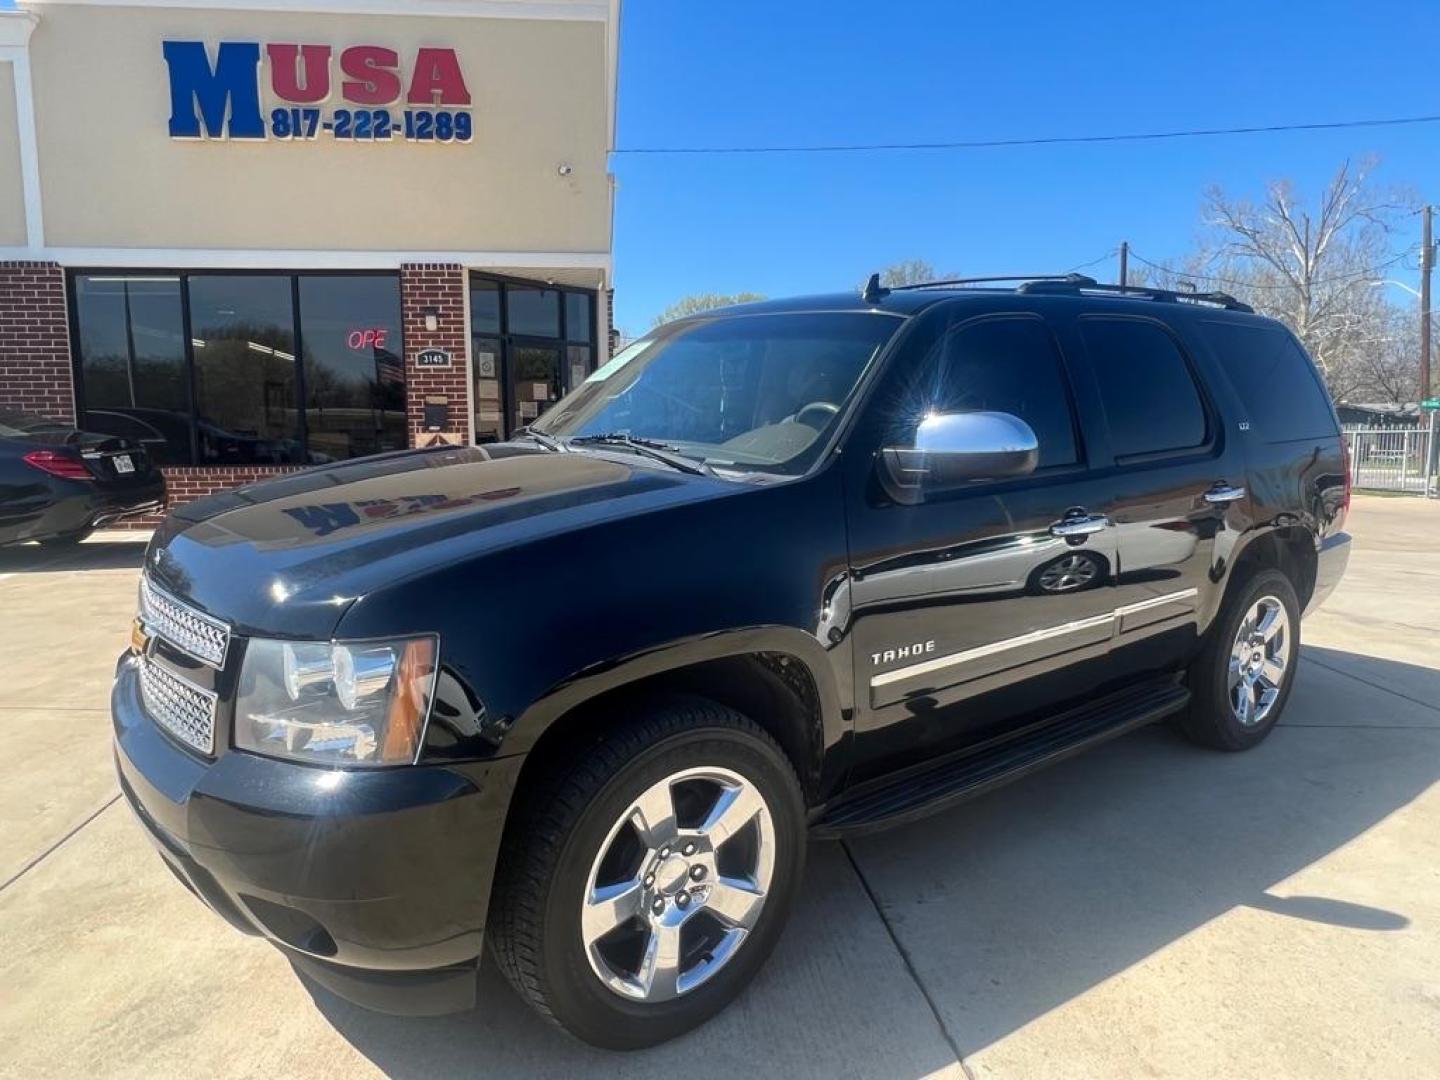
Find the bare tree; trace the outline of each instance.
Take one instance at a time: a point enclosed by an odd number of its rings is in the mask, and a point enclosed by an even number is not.
[[[716,308],[767,299],[764,295],[751,292],[742,292],[735,294],[701,293],[688,295],[673,303],[653,319],[652,326],[658,326],[675,319]]]
[[[912,259],[899,262],[886,267],[881,273],[881,286],[892,287],[920,284],[936,280],[938,276],[932,264],[922,259]]]
[[[1212,230],[1211,241],[1189,268],[1202,280],[1201,288],[1221,288],[1288,324],[1316,359],[1336,400],[1346,399],[1375,377],[1374,350],[1391,320],[1391,307],[1373,284],[1388,263],[1392,228],[1408,203],[1398,194],[1377,189],[1370,181],[1370,165],[1344,162],[1312,208],[1299,197],[1290,181],[1271,182],[1261,202],[1233,199],[1216,187],[1205,196],[1205,220]]]
[[[1412,308],[1389,304],[1383,317],[1375,321],[1379,336],[1358,342],[1353,366],[1354,386],[1349,395],[1350,400],[1358,402],[1400,404],[1414,401],[1419,379],[1419,313]]]

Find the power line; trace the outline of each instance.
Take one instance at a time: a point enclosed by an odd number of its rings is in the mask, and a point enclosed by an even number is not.
[[[1440,122],[1440,115],[1417,116],[1200,129],[1070,136],[1020,137],[977,140],[894,143],[856,143],[852,144],[643,147],[615,148],[613,154],[644,155],[718,155],[808,153],[844,153],[925,150],[957,150],[1056,145],[1097,144],[1169,140],[1187,138],[1430,124]]]
[[[1250,289],[1290,291],[1294,287],[1287,284],[1275,284],[1259,283],[1215,275],[1177,270],[1138,255],[1132,247],[1129,254],[1131,258],[1153,268],[1181,278],[1192,278],[1221,283]],[[1407,258],[1410,252],[1403,252],[1386,261],[1363,270],[1310,282],[1311,287],[1374,277],[1379,272]]]
[[[1100,256],[1087,262],[1069,268],[1065,273],[1074,273],[1089,268],[1114,257],[1117,253],[1117,249],[1112,248]]]

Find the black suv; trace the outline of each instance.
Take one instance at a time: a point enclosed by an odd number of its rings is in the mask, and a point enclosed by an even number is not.
[[[579,1038],[607,1047],[640,1047],[677,1035],[720,1010],[754,975],[777,941],[801,881],[807,840],[904,823],[1162,717],[1202,746],[1242,751],[1275,726],[1297,676],[1300,617],[1330,592],[1347,562],[1348,471],[1334,413],[1312,363],[1289,331],[1223,295],[1124,289],[1073,276],[927,286],[746,305],[672,322],[622,351],[509,444],[397,453],[314,469],[194,502],[171,515],[148,549],[132,649],[120,660],[112,703],[120,785],[166,862],[205,902],[239,929],[274,941],[302,973],[352,1001],[391,1012],[432,1013],[470,1006],[484,942],[521,996]]]

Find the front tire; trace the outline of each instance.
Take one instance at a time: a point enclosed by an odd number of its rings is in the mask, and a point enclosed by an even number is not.
[[[1249,579],[1225,602],[1200,655],[1190,669],[1191,707],[1181,719],[1181,728],[1193,742],[1216,749],[1238,752],[1258,745],[1278,722],[1294,684],[1300,645],[1300,606],[1291,581],[1278,570],[1266,569]]]
[[[633,1049],[661,1043],[697,1026],[722,1009],[753,977],[775,945],[791,907],[805,861],[804,802],[790,761],[770,736],[746,717],[708,700],[683,698],[653,705],[541,779],[523,797],[504,841],[487,935],[493,955],[513,986],[542,1014],[584,1041],[610,1049]]]

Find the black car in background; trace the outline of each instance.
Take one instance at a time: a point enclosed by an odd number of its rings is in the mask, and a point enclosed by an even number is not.
[[[165,506],[166,492],[164,478],[143,447],[127,439],[79,430],[68,423],[25,412],[0,409],[0,545],[31,541],[47,545],[77,544],[98,527],[124,517],[157,511]]]
[[[197,895],[238,929],[270,939],[308,977],[367,1007],[421,1014],[473,1005],[482,946],[537,1011],[589,1042],[616,1048],[656,1044],[712,1016],[757,973],[792,909],[807,919],[822,910],[803,874],[807,837],[837,837],[906,823],[1163,717],[1200,746],[1237,752],[1258,745],[1279,721],[1299,672],[1300,619],[1332,591],[1347,563],[1348,472],[1337,419],[1315,367],[1291,332],[1226,296],[1112,286],[1070,276],[865,290],[711,311],[660,327],[607,362],[513,442],[356,458],[192,502],[169,516],[146,552],[138,622],[111,696],[120,787],[163,859]]]

